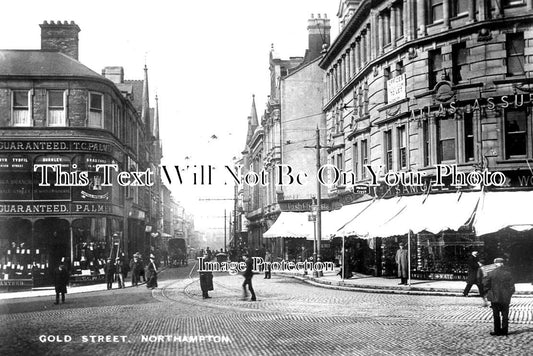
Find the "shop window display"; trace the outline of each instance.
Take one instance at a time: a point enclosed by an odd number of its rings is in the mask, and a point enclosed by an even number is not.
[[[71,282],[75,283],[85,281],[99,281],[104,280],[105,276],[104,268],[107,258],[111,256],[115,257],[120,247],[120,236],[115,229],[119,228],[119,224],[109,219],[103,218],[86,218],[75,220],[72,225],[73,229],[73,239],[74,245],[73,249],[74,255],[71,272]]]
[[[466,278],[468,269],[467,265],[468,255],[473,249],[483,249],[483,242],[471,232],[444,232],[437,234],[422,233],[412,236],[411,242],[412,247],[416,252],[416,258],[411,260],[411,268],[413,278],[428,279],[439,279],[462,280]]]
[[[15,283],[12,285],[18,285],[31,284],[35,281],[39,286],[46,277],[47,271],[49,266],[45,251],[38,249],[32,249],[29,244],[23,242],[19,243],[12,241],[4,253],[1,273],[3,281],[15,280],[19,281],[24,280],[28,283]],[[8,286],[12,283],[6,283]]]

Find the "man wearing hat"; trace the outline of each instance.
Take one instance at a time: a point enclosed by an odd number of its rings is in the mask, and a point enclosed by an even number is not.
[[[116,257],[115,262],[115,273],[118,284],[118,288],[125,288],[124,279],[124,271],[125,271],[124,267],[124,263],[120,257]]]
[[[157,288],[157,267],[155,261],[155,256],[152,254],[150,254],[150,261],[147,267],[148,274],[147,287],[147,288],[152,289]]]
[[[130,262],[130,267],[132,274],[132,286],[138,286],[139,281],[140,277],[140,272],[142,268],[142,264],[140,260],[140,254],[136,252],[133,256],[132,260]]]
[[[405,285],[407,284],[408,274],[408,254],[407,250],[404,249],[404,244],[405,243],[401,242],[399,244],[399,248],[396,253],[395,260],[396,263],[398,267],[398,277],[401,278],[401,282],[398,284]]]
[[[112,289],[112,284],[114,280],[115,271],[115,267],[113,261],[113,260],[110,256],[107,260],[104,270],[105,270],[105,276],[108,290]]]
[[[494,261],[497,267],[486,275],[483,283],[487,293],[487,297],[491,304],[491,308],[493,309],[494,329],[490,334],[495,336],[506,335],[508,334],[508,320],[510,300],[515,290],[514,282],[510,271],[504,264],[503,258],[496,258]]]
[[[479,260],[478,255],[478,251],[472,251],[470,256],[468,258],[468,272],[467,283],[463,292],[463,295],[466,297],[470,291],[471,287],[475,284],[477,286],[479,294],[483,298],[484,293],[483,292],[483,288],[481,284],[481,280],[478,279],[478,271],[480,266],[482,265]]]

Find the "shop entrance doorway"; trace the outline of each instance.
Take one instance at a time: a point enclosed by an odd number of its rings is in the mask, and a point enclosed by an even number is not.
[[[34,239],[36,247],[42,251],[42,254],[48,264],[48,277],[47,281],[49,284],[53,283],[53,272],[58,266],[64,257],[66,267],[70,272],[70,252],[69,248],[70,244],[69,231],[69,224],[66,220],[55,218],[46,218],[35,222],[35,235]]]

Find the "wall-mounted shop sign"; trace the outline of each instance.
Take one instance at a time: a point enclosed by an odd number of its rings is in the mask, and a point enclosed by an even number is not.
[[[418,120],[431,116],[443,118],[448,116],[455,117],[455,119],[462,119],[461,115],[454,115],[457,113],[464,112],[469,113],[484,110],[493,111],[503,109],[515,109],[529,106],[533,106],[533,93],[528,94],[518,94],[481,98],[464,101],[448,101],[429,106],[425,106],[411,109],[409,115],[411,121]],[[481,120],[485,117],[481,116]]]
[[[31,168],[31,162],[29,158],[25,156],[14,156],[0,155],[0,171],[14,171],[12,170],[21,171],[29,171]]]
[[[22,151],[43,152],[55,152],[79,151],[94,152],[107,153],[111,152],[111,144],[85,141],[63,141],[65,140],[33,141],[11,140],[9,141],[0,141],[0,152],[18,152]]]
[[[32,287],[34,282],[30,279],[11,279],[9,280],[0,280],[0,287]]]
[[[29,202],[7,203],[0,203],[0,215],[52,215],[75,214],[108,214],[112,211],[110,205],[99,203],[81,203],[59,202]]]
[[[34,161],[34,168],[36,165],[49,164],[56,164],[65,173],[61,174],[58,170],[53,171],[51,170],[47,170],[43,172],[39,171],[34,171],[33,178],[33,200],[70,200],[71,192],[70,187],[57,185],[57,183],[62,182],[68,178],[68,174],[71,170],[71,162],[69,157],[60,155],[50,154],[52,155],[44,155],[36,157]],[[43,179],[45,179],[50,183],[49,186],[40,185],[43,183]]]
[[[387,98],[388,103],[392,103],[406,98],[406,85],[405,74],[401,74],[387,81]]]
[[[307,212],[311,211],[312,205],[313,205],[311,200],[307,200],[305,201],[296,201],[280,202],[279,204],[281,211],[294,212]],[[324,211],[331,210],[331,208],[329,204],[325,202],[321,202],[321,210]]]

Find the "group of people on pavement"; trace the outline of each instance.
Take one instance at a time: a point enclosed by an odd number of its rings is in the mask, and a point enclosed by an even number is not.
[[[157,276],[152,276],[152,281],[148,277],[149,282],[147,282],[144,264],[143,263],[141,253],[136,252],[128,264],[125,262],[124,255],[115,257],[117,258],[113,261],[111,257],[107,259],[106,264],[104,268],[106,281],[108,290],[112,289],[113,284],[116,279],[119,289],[125,288],[125,280],[130,270],[132,274],[132,286],[138,286],[142,278],[143,282],[147,283],[148,288],[157,287]],[[157,271],[157,267],[155,265],[155,257],[152,253],[150,256],[150,261],[146,267],[146,270],[151,271]]]
[[[112,289],[115,279],[118,283],[118,289],[125,288],[125,279],[130,270],[132,273],[132,286],[138,286],[142,278],[146,284],[148,289],[158,288],[157,279],[158,270],[154,255],[150,253],[150,261],[144,268],[141,254],[137,251],[127,265],[124,261],[124,253],[113,261],[111,257],[107,259],[104,269],[106,282],[108,290]],[[60,300],[63,304],[65,301],[65,294],[67,294],[67,288],[69,281],[69,273],[65,258],[62,258],[60,263],[53,273],[56,298],[55,305],[59,304]]]

